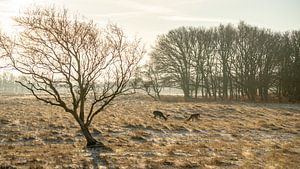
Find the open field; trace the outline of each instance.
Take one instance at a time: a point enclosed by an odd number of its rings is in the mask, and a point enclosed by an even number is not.
[[[30,97],[1,97],[0,102],[0,168],[131,168],[254,168],[296,168],[300,167],[300,104],[266,104],[223,102],[188,102],[156,102],[142,96],[131,96],[117,101],[96,118],[92,126],[92,132],[95,137],[114,150],[114,152],[100,152],[96,150],[84,149],[85,140],[72,117],[58,108],[44,104]],[[159,110],[170,115],[169,120],[154,119],[150,111]],[[193,113],[200,113],[199,121],[185,121]]]

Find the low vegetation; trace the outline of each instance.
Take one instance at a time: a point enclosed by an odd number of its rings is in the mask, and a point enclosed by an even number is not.
[[[91,134],[113,150],[113,152],[105,152],[94,149],[85,149],[85,139],[76,123],[70,114],[63,113],[63,109],[54,106],[50,106],[29,96],[19,97],[1,97],[0,104],[0,168],[92,168],[96,166],[101,168],[298,168],[300,159],[300,142],[299,138],[300,126],[300,104],[273,104],[218,102],[191,102],[165,101],[157,102],[145,96],[135,95],[117,100],[100,115],[95,118],[95,122],[90,127]],[[159,110],[169,116],[167,121],[157,118],[151,113],[155,110]],[[186,121],[191,114],[200,113],[198,120]]]

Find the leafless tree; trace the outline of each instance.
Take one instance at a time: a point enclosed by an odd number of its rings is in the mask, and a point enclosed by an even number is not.
[[[138,89],[147,93],[147,95],[151,97],[155,100],[160,100],[160,94],[164,86],[164,80],[163,74],[160,73],[159,70],[156,69],[154,64],[149,63],[138,68],[137,71],[136,70],[133,78],[131,82],[132,88],[136,90],[137,89]]]
[[[190,43],[196,43],[193,46],[192,54],[193,61],[192,63],[194,75],[194,80],[193,80],[195,88],[195,98],[199,97],[198,96],[198,91],[201,86],[201,90],[202,96],[211,96],[211,90],[212,74],[213,60],[211,56],[213,55],[215,48],[214,38],[214,34],[212,29],[207,30],[203,28],[190,28],[191,34],[197,38]]]
[[[90,133],[89,128],[94,118],[98,115],[118,96],[128,91],[127,85],[133,72],[144,53],[144,49],[139,40],[129,40],[121,29],[115,25],[108,25],[105,29],[100,29],[92,21],[86,22],[79,16],[70,15],[66,9],[61,10],[53,7],[46,8],[37,8],[26,10],[23,15],[15,18],[17,23],[23,30],[16,41],[16,54],[11,55],[12,66],[20,72],[27,75],[26,81],[18,82],[32,93],[37,99],[49,104],[60,107],[73,116],[78,123],[87,142],[87,147],[105,147],[101,142],[94,139]]]
[[[222,89],[220,89],[222,92],[222,98],[227,100],[228,96],[228,90],[230,94],[231,97],[233,92],[233,90],[232,81],[230,77],[230,75],[232,71],[233,66],[232,65],[234,61],[234,47],[236,32],[232,25],[228,25],[224,26],[225,25],[220,25],[216,31],[217,36],[216,40],[218,59],[220,63],[220,67],[222,72]]]
[[[0,68],[3,68],[7,66],[7,58],[9,58],[9,57],[12,52],[13,46],[13,41],[4,33],[0,30]]]
[[[176,82],[180,87],[183,91],[185,99],[189,99],[191,96],[190,88],[191,78],[191,69],[192,71],[191,62],[192,62],[191,47],[189,42],[191,37],[188,29],[184,27],[180,27],[180,28],[169,31],[166,35],[159,36],[156,44],[155,45],[151,54],[155,64],[159,70],[172,77],[172,80]]]
[[[163,74],[161,74],[160,75],[159,70],[156,69],[154,64],[149,64],[145,66],[145,70],[143,72],[143,77],[144,79],[142,81],[142,89],[147,92],[147,94],[156,100],[160,100],[160,94],[163,88]]]
[[[188,98],[194,95],[197,99],[198,91],[201,87],[202,96],[212,96],[216,99],[219,98],[224,99],[243,98],[247,97],[250,101],[255,101],[259,96],[262,101],[268,101],[268,97],[269,93],[276,93],[279,97],[284,96],[296,100],[300,100],[299,76],[300,36],[299,31],[286,32],[285,34],[254,26],[249,25],[241,21],[237,27],[230,25],[222,25],[209,29],[193,27],[182,27],[174,29],[163,35],[159,36],[151,54],[155,66],[160,70],[159,74],[165,74],[182,89],[185,97]]]
[[[287,97],[290,101],[300,100],[300,45],[300,32],[299,30],[297,31],[287,32],[283,35],[281,36],[280,45],[280,52],[279,50],[280,55],[278,69],[278,78],[277,93],[281,99],[282,95],[283,97]]]

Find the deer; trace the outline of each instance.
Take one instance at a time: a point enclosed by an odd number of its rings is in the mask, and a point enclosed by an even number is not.
[[[199,120],[199,118],[200,114],[198,113],[194,113],[196,114],[191,114],[190,117],[185,121],[190,121],[190,120],[194,121],[195,120]]]
[[[166,116],[160,111],[155,110],[157,111],[153,111],[154,118],[158,117],[161,118],[163,118],[166,122],[167,118],[171,115],[166,115]]]

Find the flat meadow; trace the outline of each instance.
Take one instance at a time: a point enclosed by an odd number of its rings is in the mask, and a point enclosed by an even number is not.
[[[113,149],[113,152],[102,152],[101,150],[84,148],[85,144],[85,139],[72,116],[59,108],[45,104],[29,96],[0,96],[0,168],[67,168],[71,169],[80,168],[162,168],[179,169],[184,168],[188,169],[197,168],[266,168],[271,169],[284,168],[295,169],[300,166],[300,104],[262,103],[201,101],[197,102],[185,102],[175,99],[165,99],[161,101],[154,101],[146,96],[134,95],[119,98],[103,112],[96,117],[91,127],[92,134],[107,146]],[[159,110],[169,116],[167,121],[157,118],[153,118],[152,110]],[[185,120],[193,113],[200,113],[199,119],[191,121]]]

